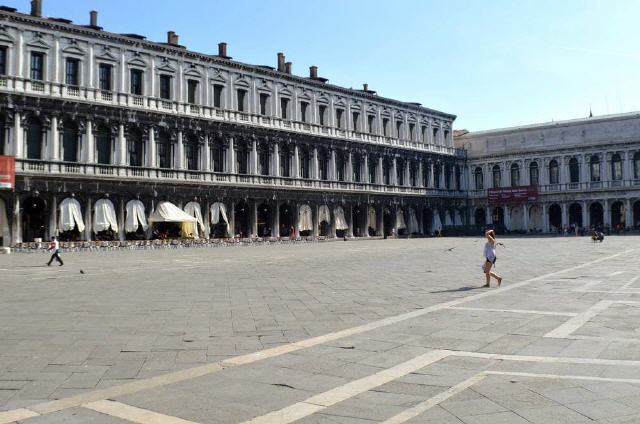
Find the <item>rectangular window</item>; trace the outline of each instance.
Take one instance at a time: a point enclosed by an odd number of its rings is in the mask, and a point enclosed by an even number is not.
[[[33,80],[42,81],[44,78],[44,54],[40,53],[35,53],[35,52],[31,54],[30,71],[30,78]]]
[[[433,144],[438,144],[438,128],[433,128],[433,133],[432,131],[433,137],[433,141],[432,139]]]
[[[107,64],[99,64],[99,86],[100,90],[107,91],[111,91],[112,71],[112,66]]]
[[[368,132],[372,134],[375,132],[375,127],[374,129],[375,121],[375,116],[373,115],[369,115],[367,116],[368,124],[367,122],[368,128]]]
[[[136,95],[143,95],[143,71],[139,69],[131,69],[130,74],[130,88],[131,94]]]
[[[388,136],[388,129],[389,119],[385,118],[383,118],[383,134],[385,137]]]
[[[5,47],[0,47],[0,75],[4,75],[6,74],[6,70],[7,62],[6,64],[7,58],[7,48]]]
[[[268,105],[269,99],[269,95],[265,93],[261,93],[260,96],[260,114],[263,115],[267,115]]]
[[[78,59],[67,58],[65,62],[65,83],[70,86],[79,86],[79,69],[80,63]]]
[[[410,140],[414,140],[415,132],[415,124],[411,123],[409,125],[409,136]]]
[[[188,98],[187,102],[191,104],[195,104],[197,103],[196,99],[198,88],[198,81],[194,80],[188,80],[187,83]]]
[[[285,98],[281,98],[280,101],[280,115],[282,119],[288,119],[288,107],[289,99]]]
[[[428,138],[427,131],[427,126],[423,126],[421,127],[422,141],[426,143],[427,141],[427,136]]]
[[[319,105],[319,124],[322,126],[326,125],[326,114],[327,106],[323,105]]]
[[[237,92],[237,109],[240,113],[245,111],[245,104],[247,91],[242,89],[238,89]]]
[[[303,122],[308,122],[308,118],[307,114],[309,103],[305,102],[300,102],[301,120]]]
[[[222,100],[223,86],[221,85],[214,85],[214,107],[217,108],[221,108],[222,106]]]
[[[335,126],[340,129],[343,128],[343,115],[344,111],[341,109],[336,109],[336,121]]]
[[[397,121],[396,124],[396,134],[397,138],[402,138],[403,134],[402,133],[402,123],[401,121]]]
[[[172,77],[168,75],[160,75],[160,80],[159,78],[160,86],[160,98],[168,100],[172,99],[171,98],[171,87]]]
[[[352,112],[352,119],[353,131],[358,131],[358,125],[359,113],[357,112]]]

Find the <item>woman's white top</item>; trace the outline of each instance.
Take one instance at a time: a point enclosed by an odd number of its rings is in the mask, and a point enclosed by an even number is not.
[[[484,255],[486,259],[492,262],[494,261],[496,257],[496,253],[495,248],[490,242],[486,242],[486,243],[484,247]]]

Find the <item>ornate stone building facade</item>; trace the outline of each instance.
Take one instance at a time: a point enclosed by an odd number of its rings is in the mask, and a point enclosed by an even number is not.
[[[640,113],[604,116],[461,134],[456,137],[455,144],[467,152],[471,222],[481,225],[492,223],[512,231],[542,230],[546,232],[564,228],[637,228],[640,224]],[[536,187],[537,199],[528,201],[489,203],[488,189],[516,187],[531,186]]]
[[[104,225],[94,229],[98,213],[115,214],[120,239],[133,236],[128,220],[134,200],[148,217],[163,200],[201,215],[198,231],[202,237],[249,235],[289,236],[292,226],[302,233],[331,237],[380,235],[395,232],[430,233],[442,225],[461,224],[467,212],[464,152],[453,146],[452,123],[456,116],[413,104],[385,98],[364,86],[361,91],[331,85],[311,66],[309,77],[296,76],[282,54],[278,54],[276,67],[249,65],[229,58],[226,43],[220,43],[217,55],[201,54],[182,47],[176,34],[170,31],[166,43],[148,41],[142,35],[109,33],[98,26],[96,12],[91,13],[89,25],[79,25],[63,19],[41,17],[41,2],[33,1],[30,15],[5,7],[0,8],[0,154],[16,157],[16,186],[14,191],[0,191],[0,213],[6,215],[0,236],[5,245],[61,234],[83,240],[106,237]],[[77,206],[84,225],[61,229],[68,223],[70,202]],[[220,206],[225,211],[226,229],[220,227]]]

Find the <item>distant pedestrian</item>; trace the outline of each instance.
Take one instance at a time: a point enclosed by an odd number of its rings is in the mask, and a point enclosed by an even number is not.
[[[496,254],[496,246],[497,244],[495,232],[494,230],[487,230],[485,233],[485,237],[487,241],[484,247],[484,252],[485,262],[483,268],[484,274],[485,272],[486,284],[482,287],[490,287],[490,282],[492,276],[497,280],[499,287],[502,281],[502,277],[491,271],[491,270],[497,259]]]
[[[59,255],[59,242],[55,236],[53,236],[48,250],[51,252],[53,252],[51,257],[48,263],[47,262],[47,266],[50,266],[54,259],[58,261],[59,262],[59,266],[63,266],[63,262]]]

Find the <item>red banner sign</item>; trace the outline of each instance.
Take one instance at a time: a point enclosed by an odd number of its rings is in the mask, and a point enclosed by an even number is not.
[[[15,189],[15,157],[11,156],[4,156],[0,155],[0,189]]]
[[[537,186],[525,186],[521,187],[513,187],[493,188],[488,190],[488,202],[491,204],[515,204],[536,201],[538,194]]]

